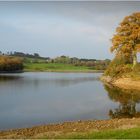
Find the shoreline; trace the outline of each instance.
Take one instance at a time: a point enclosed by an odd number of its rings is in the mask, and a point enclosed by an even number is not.
[[[52,124],[36,126],[29,128],[25,128],[9,130],[0,131],[0,139],[10,138],[14,139],[15,138],[46,138],[56,138],[62,135],[63,136],[62,134],[66,134],[81,133],[95,132],[107,130],[111,130],[116,129],[114,130],[123,129],[135,128],[140,127],[140,118],[125,118],[123,119],[118,119],[100,120],[94,120],[80,121],[82,120],[77,121],[60,123],[56,124]]]
[[[18,70],[16,71],[0,71],[0,74],[12,74],[21,73],[25,72],[22,70]]]
[[[119,78],[112,78],[109,76],[103,76],[99,79],[102,81],[106,84],[109,84],[115,87],[117,87],[121,89],[132,90],[140,90],[140,80],[135,80],[131,78],[123,78],[125,77]]]
[[[67,73],[102,73],[105,71],[103,70],[41,70],[43,71],[39,70],[24,70],[24,72],[54,72]]]

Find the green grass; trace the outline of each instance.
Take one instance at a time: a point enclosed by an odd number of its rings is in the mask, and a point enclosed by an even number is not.
[[[75,66],[71,64],[67,64],[53,63],[25,63],[24,66],[24,70],[27,71],[94,71],[85,66]]]
[[[81,133],[75,132],[63,134],[61,134],[57,136],[53,137],[54,138],[64,139],[62,138],[71,139],[139,139],[140,137],[140,128],[130,128],[132,129],[120,130],[107,130],[96,132]],[[45,138],[52,138],[48,136],[48,137],[46,136]]]

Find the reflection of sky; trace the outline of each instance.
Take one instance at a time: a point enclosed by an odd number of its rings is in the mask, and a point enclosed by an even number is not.
[[[94,58],[100,59],[111,58],[109,50],[110,45],[110,39],[114,33],[115,29],[123,18],[123,17],[139,10],[139,6],[140,2],[95,2],[89,1],[91,2],[0,2],[0,31],[0,44],[2,44],[1,51],[22,51],[32,53],[37,52],[44,56],[48,56],[52,57],[61,55],[65,55],[81,57]]]
[[[96,80],[100,74],[87,74],[81,73],[72,74],[64,73],[66,74],[58,73],[25,73],[20,75],[25,78],[14,80],[7,81],[0,84],[0,90],[1,88],[0,97],[0,125],[1,123],[0,129],[5,128],[19,127],[23,127],[40,124],[45,123],[68,121],[84,119],[108,119],[108,112],[110,108],[115,108],[117,104],[112,102],[108,97],[105,90],[100,81]],[[35,81],[38,77],[37,83],[33,82],[33,78]],[[56,81],[54,80],[56,76]],[[65,79],[64,81],[61,79]],[[50,79],[50,84],[49,82]]]
[[[99,80],[99,77],[97,77],[101,74],[97,74],[96,78],[95,76],[94,78],[93,76],[89,74],[89,76],[85,76],[81,74],[79,74],[75,77],[74,75],[76,74],[72,74],[70,73],[66,75],[66,74],[48,74],[49,77],[44,77],[44,73],[41,73],[38,75],[35,74],[35,75],[31,73],[31,75],[29,75],[25,73],[26,74],[22,74],[25,76],[19,75],[21,74],[17,75],[16,74],[14,75],[7,74],[3,75],[0,75],[0,81],[2,86],[2,82],[4,85],[7,84],[10,86],[11,86],[15,84],[16,82],[17,87],[20,87],[21,84],[24,88],[24,86],[28,86],[30,87],[32,85],[37,88],[40,88],[37,86],[41,86],[40,87],[45,85],[46,88],[50,86],[50,85],[55,87],[59,86],[57,87],[74,85],[80,83],[86,82],[95,81]],[[12,79],[12,83],[11,81]],[[18,79],[18,83],[17,81]],[[9,84],[10,81],[10,85]]]

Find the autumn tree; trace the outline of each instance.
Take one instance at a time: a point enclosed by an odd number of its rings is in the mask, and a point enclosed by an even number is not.
[[[130,63],[133,63],[133,68],[137,63],[137,53],[140,52],[140,12],[138,13],[133,13],[132,15],[128,16],[126,16],[117,28],[116,30],[116,34],[114,35],[112,39],[112,43],[111,52],[115,52],[116,54],[116,56],[120,56],[126,58],[124,59],[128,59]]]

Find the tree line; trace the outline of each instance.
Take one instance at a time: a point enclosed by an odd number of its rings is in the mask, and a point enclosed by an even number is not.
[[[59,56],[61,57],[57,57],[51,60],[51,62],[56,63],[57,63],[72,64],[76,66],[86,66],[92,69],[101,70],[105,70],[108,66],[110,62],[110,61],[109,59],[101,60],[91,59],[79,58],[73,57],[71,58],[67,56]]]
[[[56,63],[67,64],[71,64],[75,66],[85,66],[90,68],[91,69],[101,70],[105,70],[108,66],[111,60],[109,59],[101,60],[93,59],[81,58],[65,56],[66,55],[59,56],[54,58],[46,57],[39,56],[41,55],[37,53],[32,54],[20,52],[12,52],[2,53],[0,50],[1,55],[11,56],[15,57],[19,57],[22,58],[24,63]]]

